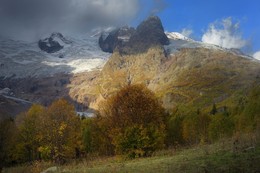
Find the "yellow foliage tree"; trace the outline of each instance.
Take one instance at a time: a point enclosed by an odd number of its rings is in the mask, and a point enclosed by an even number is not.
[[[41,144],[41,139],[39,135],[39,128],[41,124],[41,117],[45,115],[44,114],[45,109],[43,106],[39,105],[33,105],[28,111],[28,112],[18,115],[16,119],[16,123],[18,127],[18,143],[16,147],[17,151],[17,157],[21,159],[23,161],[30,161],[28,162],[38,159],[40,159],[40,154],[38,150]]]
[[[164,147],[165,131],[165,114],[164,110],[161,105],[158,101],[153,93],[143,85],[130,85],[123,88],[117,93],[100,106],[100,113],[105,123],[108,128],[109,135],[115,148],[116,154],[126,154],[130,157],[137,157],[150,155],[154,150]]]
[[[63,163],[66,158],[70,158],[75,157],[76,153],[81,146],[81,140],[80,136],[81,131],[80,126],[80,119],[76,114],[73,105],[68,103],[65,99],[61,99],[52,103],[52,105],[48,108],[44,117],[42,117],[40,135],[42,139],[42,144],[41,149],[46,153],[55,161],[59,163]]]
[[[69,104],[65,99],[61,99],[54,102],[47,109],[39,105],[33,105],[28,112],[24,113],[20,115],[16,118],[16,122],[18,126],[18,141],[16,147],[18,157],[21,162],[32,161],[38,159],[51,159],[59,163],[63,163],[65,159],[75,157],[77,152],[79,152],[81,145],[81,126],[79,117],[76,114],[73,105]]]

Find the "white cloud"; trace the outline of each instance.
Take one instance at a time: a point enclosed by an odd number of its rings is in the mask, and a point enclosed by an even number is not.
[[[190,37],[193,32],[193,30],[185,28],[183,30],[182,28],[181,34],[187,37]]]
[[[217,21],[209,25],[209,27],[207,31],[202,37],[202,42],[218,45],[225,48],[233,48],[240,49],[246,46],[247,45],[247,41],[246,40],[242,38],[242,34],[239,32],[240,26],[239,27],[239,22],[233,23],[232,19],[230,16],[229,18],[223,19],[221,22]]]
[[[260,51],[259,51],[255,53],[254,53],[253,57],[258,60],[260,60]]]

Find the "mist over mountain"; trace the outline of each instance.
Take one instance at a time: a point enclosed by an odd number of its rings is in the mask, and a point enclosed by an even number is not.
[[[122,1],[114,0],[99,0],[95,1],[89,0],[44,0],[46,1],[38,0],[0,0],[0,20],[1,26],[0,31],[0,35],[15,38],[21,40],[35,40],[54,32],[61,32],[73,34],[88,32],[96,28],[105,28],[111,26],[119,26],[129,24],[138,17],[139,19],[141,12],[144,16],[159,12],[162,8],[163,1],[161,2],[155,0],[151,1],[151,5],[146,10],[144,14],[141,8],[144,4],[143,0],[120,0]]]

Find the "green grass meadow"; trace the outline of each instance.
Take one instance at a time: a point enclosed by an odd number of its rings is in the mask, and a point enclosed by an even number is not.
[[[256,141],[250,137],[247,136],[238,140],[230,139],[222,140],[214,144],[200,145],[187,148],[178,148],[159,151],[157,152],[151,157],[130,160],[119,156],[107,158],[98,158],[90,157],[89,159],[73,161],[65,165],[59,166],[41,162],[37,162],[27,166],[21,166],[9,168],[3,170],[4,173],[20,173],[41,172],[50,167],[56,167],[56,170],[52,171],[47,171],[45,172],[70,173],[167,173],[171,172],[175,173],[219,173],[223,172],[232,173],[255,173],[260,172],[260,152],[259,141]]]

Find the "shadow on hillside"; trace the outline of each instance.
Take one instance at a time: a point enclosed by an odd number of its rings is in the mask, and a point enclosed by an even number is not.
[[[50,105],[53,101],[60,98],[64,98],[70,102],[75,106],[76,111],[81,112],[85,112],[89,106],[86,104],[78,103],[76,100],[72,99],[69,95],[70,90],[69,86],[74,75],[71,72],[76,69],[66,65],[50,66],[42,64],[42,70],[47,74],[44,76],[32,76],[24,78],[17,78],[14,76],[8,78],[0,77],[0,90],[4,88],[10,88],[13,93],[14,93],[13,97],[19,98],[28,101],[46,106]],[[8,113],[9,116],[14,116],[21,112],[27,110],[30,106],[18,102],[17,100],[14,104],[14,101],[7,98],[2,98],[4,107],[1,107],[3,113]],[[48,74],[48,72],[53,72],[54,71],[59,72],[55,74]],[[67,72],[69,73],[64,73],[64,71]]]

